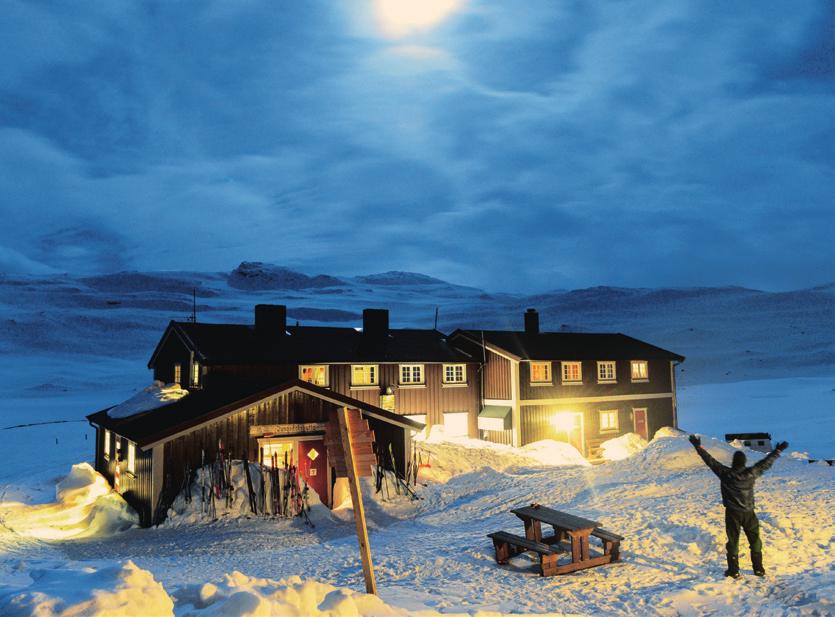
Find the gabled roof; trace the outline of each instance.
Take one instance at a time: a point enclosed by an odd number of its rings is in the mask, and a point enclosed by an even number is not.
[[[252,325],[192,323],[171,321],[148,363],[150,368],[168,336],[176,336],[204,362],[211,364],[308,363],[347,362],[464,362],[473,360],[449,345],[444,334],[436,330],[414,329],[390,329],[384,339],[371,340],[354,328],[303,326],[287,326],[285,336],[259,336]]]
[[[450,337],[451,341],[460,335],[473,343],[480,344],[483,338],[485,344],[517,360],[608,360],[631,359],[662,359],[682,362],[685,358],[680,355],[620,333],[577,333],[551,332],[529,333],[522,331],[472,330],[456,330]]]
[[[376,418],[395,425],[414,430],[423,430],[423,424],[375,406],[309,383],[295,379],[278,385],[267,386],[263,384],[232,382],[214,386],[210,389],[193,391],[175,403],[122,419],[111,418],[107,414],[108,408],[87,416],[88,421],[113,432],[134,442],[142,448],[152,444],[163,443],[202,424],[241,410],[269,397],[299,391],[316,398],[324,400],[338,406],[346,406],[359,409],[364,415]]]

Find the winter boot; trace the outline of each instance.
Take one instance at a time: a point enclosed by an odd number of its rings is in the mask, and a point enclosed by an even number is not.
[[[739,570],[739,563],[738,556],[729,554],[727,557],[728,568],[724,574],[726,577],[730,577],[735,579],[740,577]]]
[[[765,571],[763,565],[762,556],[762,552],[751,552],[751,558],[753,567],[753,571],[755,575],[761,577],[765,576]]]

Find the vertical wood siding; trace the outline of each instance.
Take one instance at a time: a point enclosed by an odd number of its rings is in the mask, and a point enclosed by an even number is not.
[[[483,374],[484,384],[484,398],[489,399],[494,399],[507,400],[511,399],[511,375],[512,365],[511,361],[490,351],[487,351],[487,363],[484,368]]]
[[[121,451],[123,459],[120,464],[120,489],[122,496],[128,504],[136,510],[140,517],[140,525],[149,526],[152,522],[151,502],[152,498],[152,451],[143,452],[137,446],[135,460],[135,474],[127,473],[127,456],[128,440],[117,435],[111,431],[110,436],[110,449],[111,455],[109,459],[105,459],[103,453],[103,444],[104,430],[97,426],[96,431],[96,446],[95,469],[105,477],[112,486],[114,482],[116,464],[115,447],[117,440],[122,442]]]

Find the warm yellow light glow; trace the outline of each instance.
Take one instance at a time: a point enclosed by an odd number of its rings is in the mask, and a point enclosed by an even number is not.
[[[417,30],[428,28],[440,22],[463,3],[463,0],[375,0],[375,7],[378,19],[382,29],[386,35],[396,37],[403,36]]]
[[[566,432],[573,430],[576,427],[575,412],[560,412],[551,417],[551,423],[557,431]]]

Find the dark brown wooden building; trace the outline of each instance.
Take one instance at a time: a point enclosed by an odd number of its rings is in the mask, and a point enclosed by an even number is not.
[[[483,361],[481,385],[482,408],[477,421],[481,439],[518,446],[548,438],[571,442],[587,457],[594,458],[601,442],[634,431],[649,440],[661,426],[677,427],[675,365],[684,361],[684,357],[623,334],[540,332],[538,312],[530,308],[525,314],[525,329],[520,331],[457,330],[450,337],[450,344]]]

